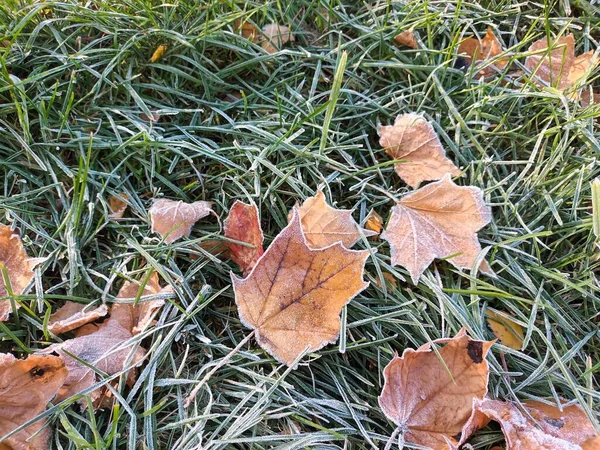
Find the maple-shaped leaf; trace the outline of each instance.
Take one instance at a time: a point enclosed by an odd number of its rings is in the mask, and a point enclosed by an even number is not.
[[[73,330],[98,319],[106,315],[109,312],[107,306],[103,304],[97,307],[90,308],[89,305],[67,301],[64,306],[60,308],[54,313],[50,317],[48,325],[48,330],[56,335]]]
[[[392,214],[387,227],[381,237],[390,243],[392,264],[404,267],[410,272],[412,280],[416,284],[423,272],[435,258],[445,258],[457,268],[471,268],[481,250],[476,232],[491,221],[491,209],[484,203],[482,190],[471,186],[465,187],[457,186],[447,174],[442,180],[427,185],[403,197],[392,209]],[[480,271],[493,275],[491,268],[484,262],[480,267]]]
[[[120,192],[119,196],[110,196],[109,201],[109,207],[110,211],[109,218],[113,220],[123,218],[126,209],[128,205],[127,202],[130,198],[125,194]]]
[[[501,43],[494,34],[490,26],[488,28],[487,33],[481,40],[475,37],[470,37],[461,42],[458,48],[458,52],[466,61],[469,65],[474,61],[487,61],[502,53],[503,49]],[[480,71],[480,74],[487,76],[492,75],[498,69],[503,69],[508,62],[506,58],[496,61],[494,65],[486,67]]]
[[[233,205],[227,218],[224,223],[224,231],[225,237],[252,245],[251,247],[231,242],[228,242],[229,256],[240,268],[245,275],[253,268],[257,261],[263,253],[263,235],[256,205],[252,205],[246,204],[240,201],[236,201]]]
[[[164,238],[166,243],[171,243],[180,238],[185,236],[189,236],[192,226],[200,219],[209,215],[212,211],[211,202],[199,201],[189,204],[182,201],[177,201],[165,199],[155,200],[150,210],[152,231],[157,232]]]
[[[501,314],[491,309],[487,309],[488,323],[494,334],[501,342],[503,345],[516,350],[521,350],[525,338],[522,327],[512,319],[505,314]]]
[[[52,400],[67,377],[67,370],[60,357],[31,355],[24,360],[16,359],[13,355],[0,353],[0,439],[46,410],[48,402]],[[0,448],[10,450],[42,450],[50,448],[48,444],[50,432],[49,427],[44,427],[46,420],[38,420],[0,443]]]
[[[482,414],[499,423],[506,439],[507,450],[595,450],[600,449],[600,436],[582,409],[576,405],[558,407],[535,401],[524,403],[521,408],[517,403],[486,399],[474,402],[475,414]]]
[[[308,246],[302,228],[298,210],[294,208],[292,220],[275,239],[245,279],[240,279],[231,274],[237,307],[242,321],[246,326],[255,329],[257,342],[280,362],[290,365],[307,349],[315,351],[337,340],[340,329],[340,313],[343,306],[369,285],[363,281],[364,265],[369,252],[348,250],[339,242],[322,249],[313,249]]]
[[[261,45],[263,49],[269,53],[275,53],[283,47],[283,45],[290,41],[294,41],[294,37],[289,28],[285,26],[274,24],[270,24],[263,27],[262,34],[262,40]]]
[[[484,398],[487,392],[489,369],[486,356],[493,342],[472,340],[463,329],[453,339],[439,339],[415,349],[405,349],[401,357],[396,355],[384,370],[385,383],[378,402],[386,416],[404,431],[404,441],[438,450],[455,449],[469,436],[463,436],[463,429],[471,417],[474,400]],[[435,353],[431,347],[446,344]]]
[[[360,238],[361,232],[358,225],[352,217],[352,210],[342,210],[331,207],[326,203],[325,196],[322,190],[319,190],[315,196],[306,199],[299,209],[301,220],[303,233],[309,246],[316,249],[326,247],[337,242],[341,242],[344,247],[349,248],[353,246]],[[376,234],[375,232],[363,229],[361,233],[368,237]]]
[[[419,47],[415,36],[413,30],[406,30],[395,36],[394,40],[399,44],[415,49]]]
[[[423,181],[438,180],[446,174],[457,175],[461,173],[451,160],[446,157],[445,151],[432,125],[421,114],[410,113],[397,116],[393,126],[379,126],[380,144],[389,156],[396,160],[403,160],[394,165],[396,172],[404,182],[412,187],[416,187]]]
[[[0,224],[0,268],[4,267],[8,276],[11,291],[15,295],[21,295],[32,279],[34,275],[33,268],[47,258],[29,258],[18,234],[14,233],[9,226]],[[4,300],[0,300],[0,321],[6,321],[11,313],[11,301],[8,299]],[[4,277],[0,271],[0,299],[8,297],[8,292],[4,281]],[[19,302],[15,302],[17,308],[20,308]]]
[[[543,38],[533,43],[528,50],[528,52],[536,52],[536,54],[528,56],[525,61],[525,65],[535,76],[534,80],[540,80],[544,83],[537,82],[538,86],[546,84],[563,91],[578,83],[599,61],[593,50],[576,57],[574,49],[575,45],[573,34],[569,34],[553,41]]]

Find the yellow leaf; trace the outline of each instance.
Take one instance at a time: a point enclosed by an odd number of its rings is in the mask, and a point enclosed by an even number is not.
[[[365,229],[369,230],[377,234],[380,233],[383,227],[383,218],[374,210],[372,210],[367,218],[365,225]]]
[[[487,311],[488,319],[488,323],[493,333],[502,343],[504,345],[512,349],[521,350],[524,339],[524,335],[522,327],[513,320],[493,310],[489,309]]]
[[[161,59],[162,57],[165,53],[168,48],[168,46],[164,44],[160,44],[153,53],[149,61],[149,62],[154,63]]]

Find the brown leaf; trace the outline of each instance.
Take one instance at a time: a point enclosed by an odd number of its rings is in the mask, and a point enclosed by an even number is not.
[[[294,41],[294,37],[288,27],[275,24],[270,24],[263,27],[262,34],[262,41],[261,46],[269,53],[275,53],[281,49],[288,41]]]
[[[89,305],[67,301],[64,306],[51,315],[48,326],[48,330],[56,335],[70,331],[80,327],[86,324],[94,321],[106,315],[109,312],[107,306],[103,304],[97,307],[92,308],[88,308]]]
[[[365,225],[365,229],[372,231],[376,234],[380,233],[383,227],[384,222],[382,217],[373,209],[368,216]]]
[[[199,201],[189,204],[182,201],[177,201],[165,199],[155,200],[150,210],[152,231],[157,232],[164,238],[166,243],[171,243],[184,236],[189,236],[192,226],[199,220],[212,212],[211,203],[204,201]]]
[[[500,424],[506,440],[508,450],[596,450],[600,448],[600,436],[582,409],[575,405],[560,408],[535,401],[524,403],[521,409],[516,403],[487,399],[475,401],[474,407],[477,411]]]
[[[234,30],[239,33],[245,38],[251,41],[251,42],[256,43],[259,41],[260,32],[254,25],[249,22],[244,22],[243,23],[241,19],[237,19],[234,23]]]
[[[493,310],[487,309],[488,323],[494,334],[502,343],[504,345],[512,349],[521,350],[525,337],[521,326],[505,314],[501,314]]]
[[[458,53],[466,60],[469,65],[474,61],[487,61],[502,53],[502,44],[496,37],[489,26],[486,34],[481,40],[475,37],[470,37],[461,42],[458,48]],[[497,69],[503,69],[509,61],[505,58],[495,61],[497,62],[492,66],[486,67],[480,71],[480,74],[487,76],[494,74]]]
[[[257,342],[279,361],[289,366],[307,347],[311,352],[337,340],[340,329],[340,311],[351,299],[368,286],[363,280],[363,273],[368,251],[351,251],[339,243],[319,250],[312,249],[308,246],[302,230],[299,213],[295,207],[291,222],[275,239],[257,263],[248,277],[242,280],[231,274],[236,302],[242,323],[256,330]]]
[[[151,57],[149,61],[150,63],[154,63],[161,59],[162,57],[165,53],[168,48],[168,46],[164,44],[161,44],[156,48]]]
[[[54,356],[44,356],[30,355],[24,360],[16,359],[12,354],[0,354],[0,438],[8,434],[46,410],[47,404],[55,395],[67,377],[67,370],[61,358]],[[49,428],[43,428],[46,420],[40,420],[25,428],[1,443],[0,448],[10,450],[42,450],[50,448],[48,442],[50,435]]]
[[[482,190],[471,186],[465,187],[457,186],[447,174],[442,180],[425,186],[403,197],[392,209],[392,215],[386,229],[381,237],[390,243],[392,264],[404,267],[410,272],[412,280],[416,284],[424,271],[435,258],[445,258],[457,268],[471,268],[481,249],[476,232],[491,221],[491,209],[484,203]],[[481,272],[493,274],[487,263],[480,267]]]
[[[423,181],[438,180],[448,173],[455,176],[460,174],[460,170],[448,159],[436,133],[432,126],[422,115],[411,113],[397,116],[393,126],[379,126],[380,144],[389,156],[396,160],[403,160],[394,166],[396,172],[408,185],[415,187]]]
[[[350,248],[360,239],[361,233],[358,225],[352,217],[352,210],[342,210],[331,207],[326,203],[324,193],[320,189],[315,196],[306,199],[299,209],[303,232],[309,247],[316,249],[326,247],[334,243],[339,242],[346,248]],[[363,229],[362,232],[367,237],[375,235],[375,232]]]
[[[227,238],[253,245],[253,248],[232,242],[228,242],[229,253],[232,260],[238,265],[245,275],[253,268],[257,261],[263,253],[263,235],[256,205],[249,205],[237,200],[233,205],[227,218],[224,223],[224,233]]]
[[[543,38],[533,43],[528,50],[528,52],[537,52],[537,54],[528,56],[525,61],[526,68],[530,70],[535,77],[536,83],[540,86],[547,84],[562,91],[566,90],[575,85],[599,62],[593,51],[588,52],[575,58],[574,46],[575,46],[573,34],[569,34],[553,41],[549,42],[547,38]]]
[[[129,198],[125,193],[120,193],[119,196],[110,196],[109,201],[109,205],[110,213],[108,217],[113,220],[115,219],[119,219],[123,218],[126,209],[128,205],[127,200],[128,202]]]
[[[45,258],[29,258],[18,234],[14,233],[9,226],[0,224],[0,267],[5,266],[13,295],[21,295],[32,279],[34,275],[33,268],[45,260]],[[0,300],[0,321],[6,321],[11,313],[11,302],[8,298],[7,300]],[[0,271],[0,298],[8,296],[7,288],[4,283],[4,278]],[[17,309],[20,307],[19,303],[15,302]]]
[[[415,49],[419,47],[415,37],[413,30],[406,30],[395,36],[394,40],[399,44]]]
[[[468,436],[463,434],[463,428],[471,418],[474,400],[484,398],[487,392],[489,369],[486,356],[493,342],[472,340],[463,329],[453,339],[438,339],[415,350],[409,349],[404,350],[402,357],[395,356],[384,370],[385,383],[379,399],[379,403],[386,416],[404,431],[404,439],[408,442],[431,448],[435,450],[456,449]],[[435,353],[431,348],[441,344],[446,344]]]

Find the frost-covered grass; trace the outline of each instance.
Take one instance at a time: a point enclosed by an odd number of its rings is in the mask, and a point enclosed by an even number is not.
[[[42,333],[44,316],[67,300],[113,302],[126,267],[130,272],[153,266],[178,294],[160,313],[158,324],[142,342],[151,352],[134,388],[124,389],[117,407],[93,414],[66,401],[51,410],[54,448],[179,449],[254,448],[381,449],[396,427],[384,417],[376,401],[382,386],[382,370],[394,353],[465,328],[476,338],[492,339],[484,316],[488,306],[514,315],[527,330],[524,352],[496,345],[491,352],[490,395],[513,400],[560,397],[578,400],[592,418],[600,406],[600,363],[598,253],[593,228],[590,181],[599,175],[598,105],[582,108],[555,90],[535,88],[525,73],[508,83],[504,72],[486,83],[457,68],[456,47],[462,38],[492,26],[508,50],[511,70],[522,69],[523,57],[533,40],[569,31],[575,35],[578,53],[598,48],[600,9],[590,1],[530,2],[316,1],[76,0],[66,1],[2,0],[0,10],[0,140],[1,222],[19,227],[31,256],[50,256],[29,295],[18,299],[26,307],[0,326],[1,350],[21,355],[55,341]],[[192,388],[250,332],[238,321],[229,274],[234,264],[214,258],[199,246],[221,232],[216,218],[199,221],[189,239],[166,245],[150,232],[147,211],[153,197],[211,201],[222,220],[236,198],[258,204],[267,245],[285,225],[289,208],[322,187],[336,206],[355,209],[355,218],[362,222],[372,208],[386,219],[393,202],[382,190],[397,198],[408,191],[377,142],[377,125],[412,110],[432,119],[450,158],[465,171],[458,184],[480,186],[493,210],[493,223],[479,233],[498,278],[474,277],[438,260],[415,287],[403,269],[389,266],[389,246],[382,240],[358,243],[378,250],[365,269],[371,285],[344,310],[341,342],[305,358],[297,370],[287,370],[250,340],[205,385],[187,410],[182,403]],[[290,26],[297,40],[279,53],[269,54],[232,31],[236,18],[249,18],[260,27],[272,22]],[[107,222],[107,197],[124,191],[131,201],[124,221]],[[490,425],[470,441],[475,448],[487,449],[503,440],[498,428]],[[423,49],[417,51],[394,45],[393,36],[414,26]],[[331,103],[335,69],[344,50],[348,56],[336,102]],[[398,287],[376,285],[385,270],[398,277]],[[150,57],[160,43],[169,47],[162,59],[149,64]],[[154,111],[162,116],[157,124],[143,119]],[[334,112],[327,127],[327,109]]]

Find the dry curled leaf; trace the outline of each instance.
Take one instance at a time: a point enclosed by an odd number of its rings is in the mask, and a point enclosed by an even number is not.
[[[160,44],[155,50],[152,55],[149,61],[150,63],[154,63],[161,59],[163,55],[164,55],[168,48],[168,46],[164,44]]]
[[[349,248],[353,246],[361,237],[361,230],[352,217],[352,210],[342,210],[331,207],[326,203],[324,193],[320,189],[315,196],[306,199],[299,209],[303,232],[309,247],[316,249],[326,247],[337,242],[341,242],[344,247]],[[362,234],[368,237],[376,234],[375,232],[363,229]]]
[[[399,44],[415,49],[419,47],[415,37],[413,30],[406,30],[395,36],[394,40]]]
[[[12,354],[0,354],[0,439],[46,410],[47,405],[53,398],[67,377],[67,370],[61,358],[54,356],[29,355],[25,360],[16,359]],[[10,450],[42,450],[50,448],[48,442],[50,433],[48,427],[44,428],[45,420],[37,421],[0,443],[0,448]]]
[[[487,393],[489,370],[488,364],[485,358],[493,342],[472,340],[463,329],[453,339],[438,339],[415,350],[405,349],[401,357],[395,356],[384,370],[385,383],[379,399],[379,403],[386,416],[404,431],[404,441],[438,450],[455,449],[469,437],[462,430],[471,418],[474,400],[484,398]],[[435,353],[431,347],[446,344]]]
[[[249,205],[239,201],[235,201],[224,224],[224,231],[225,237],[238,241],[247,243],[252,245],[252,247],[242,245],[231,242],[228,242],[229,256],[240,268],[245,275],[253,268],[257,261],[263,253],[263,235],[256,205]]]
[[[383,227],[384,222],[382,217],[373,209],[368,216],[365,225],[365,229],[374,232],[375,234],[379,234]]]
[[[0,268],[4,267],[8,276],[11,290],[14,295],[21,295],[29,284],[34,275],[33,268],[45,260],[45,258],[29,258],[19,236],[8,226],[0,224]],[[6,321],[11,313],[11,301],[8,299],[4,300],[0,300],[0,321]],[[4,277],[0,271],[0,298],[5,298],[9,295],[4,281]],[[20,308],[19,302],[15,302],[17,308]]]
[[[109,201],[109,208],[110,210],[109,219],[119,219],[123,218],[126,209],[128,205],[127,200],[128,202],[129,198],[125,193],[121,193],[117,196],[110,196]]]
[[[294,37],[289,28],[288,27],[275,24],[270,24],[263,27],[262,34],[262,40],[261,44],[262,48],[269,53],[275,53],[283,47],[283,45],[290,41],[294,41]]]
[[[543,38],[533,43],[528,50],[528,52],[536,52],[536,54],[528,56],[525,61],[525,65],[534,75],[538,85],[542,86],[546,84],[556,88],[562,91],[566,90],[577,84],[591,70],[598,64],[599,60],[592,50],[577,57],[576,58],[574,50],[575,44],[573,34],[569,34],[549,42],[547,38]],[[576,92],[573,96],[577,97]]]
[[[89,308],[88,305],[67,301],[64,306],[59,309],[49,317],[48,330],[56,335],[67,332],[99,319],[107,314],[108,310],[107,306],[103,304],[97,307]]]
[[[180,238],[185,236],[189,236],[192,226],[199,220],[212,212],[211,203],[204,201],[199,201],[189,204],[182,201],[177,201],[165,199],[155,200],[150,210],[152,231],[157,232],[164,238],[166,243],[171,243]]]
[[[295,207],[290,223],[275,239],[246,279],[240,279],[231,273],[236,302],[241,320],[246,326],[255,329],[257,342],[274,357],[285,364],[290,365],[307,349],[315,351],[337,340],[340,329],[340,313],[343,306],[369,285],[363,281],[363,273],[368,251],[352,251],[337,243],[319,250],[312,249],[308,246],[302,230],[299,213]]]
[[[508,450],[596,450],[600,448],[600,436],[582,409],[576,405],[559,408],[555,406],[535,401],[524,403],[521,409],[516,403],[487,399],[475,401],[474,407],[477,413],[484,415],[500,424],[506,440]]]
[[[484,203],[482,190],[471,186],[465,187],[457,186],[447,174],[442,180],[425,186],[403,197],[392,209],[392,214],[387,227],[381,237],[390,243],[392,264],[404,267],[409,271],[415,285],[424,271],[435,258],[445,258],[457,268],[471,268],[481,250],[476,232],[491,221],[491,209]],[[480,271],[493,275],[491,269],[484,260],[480,267]]]
[[[239,33],[245,38],[249,40],[254,43],[259,42],[260,32],[254,25],[249,22],[244,22],[240,19],[237,19],[234,23],[234,30]]]
[[[491,27],[488,27],[487,33],[481,40],[475,37],[470,37],[461,42],[458,48],[458,52],[466,61],[470,65],[474,61],[486,61],[492,59],[503,52],[502,45],[492,31]],[[494,65],[483,68],[479,73],[486,76],[492,75],[498,69],[502,69],[506,66],[508,61],[505,57],[496,61]]]
[[[438,180],[446,174],[459,175],[460,171],[447,157],[439,139],[431,124],[420,114],[408,113],[410,114],[398,115],[393,126],[379,126],[380,144],[389,156],[396,160],[403,160],[394,165],[396,173],[410,186],[415,187],[423,181]]]
[[[522,327],[517,323],[505,314],[501,314],[493,310],[487,309],[488,323],[494,334],[501,342],[504,346],[517,350],[521,350],[525,338]]]

